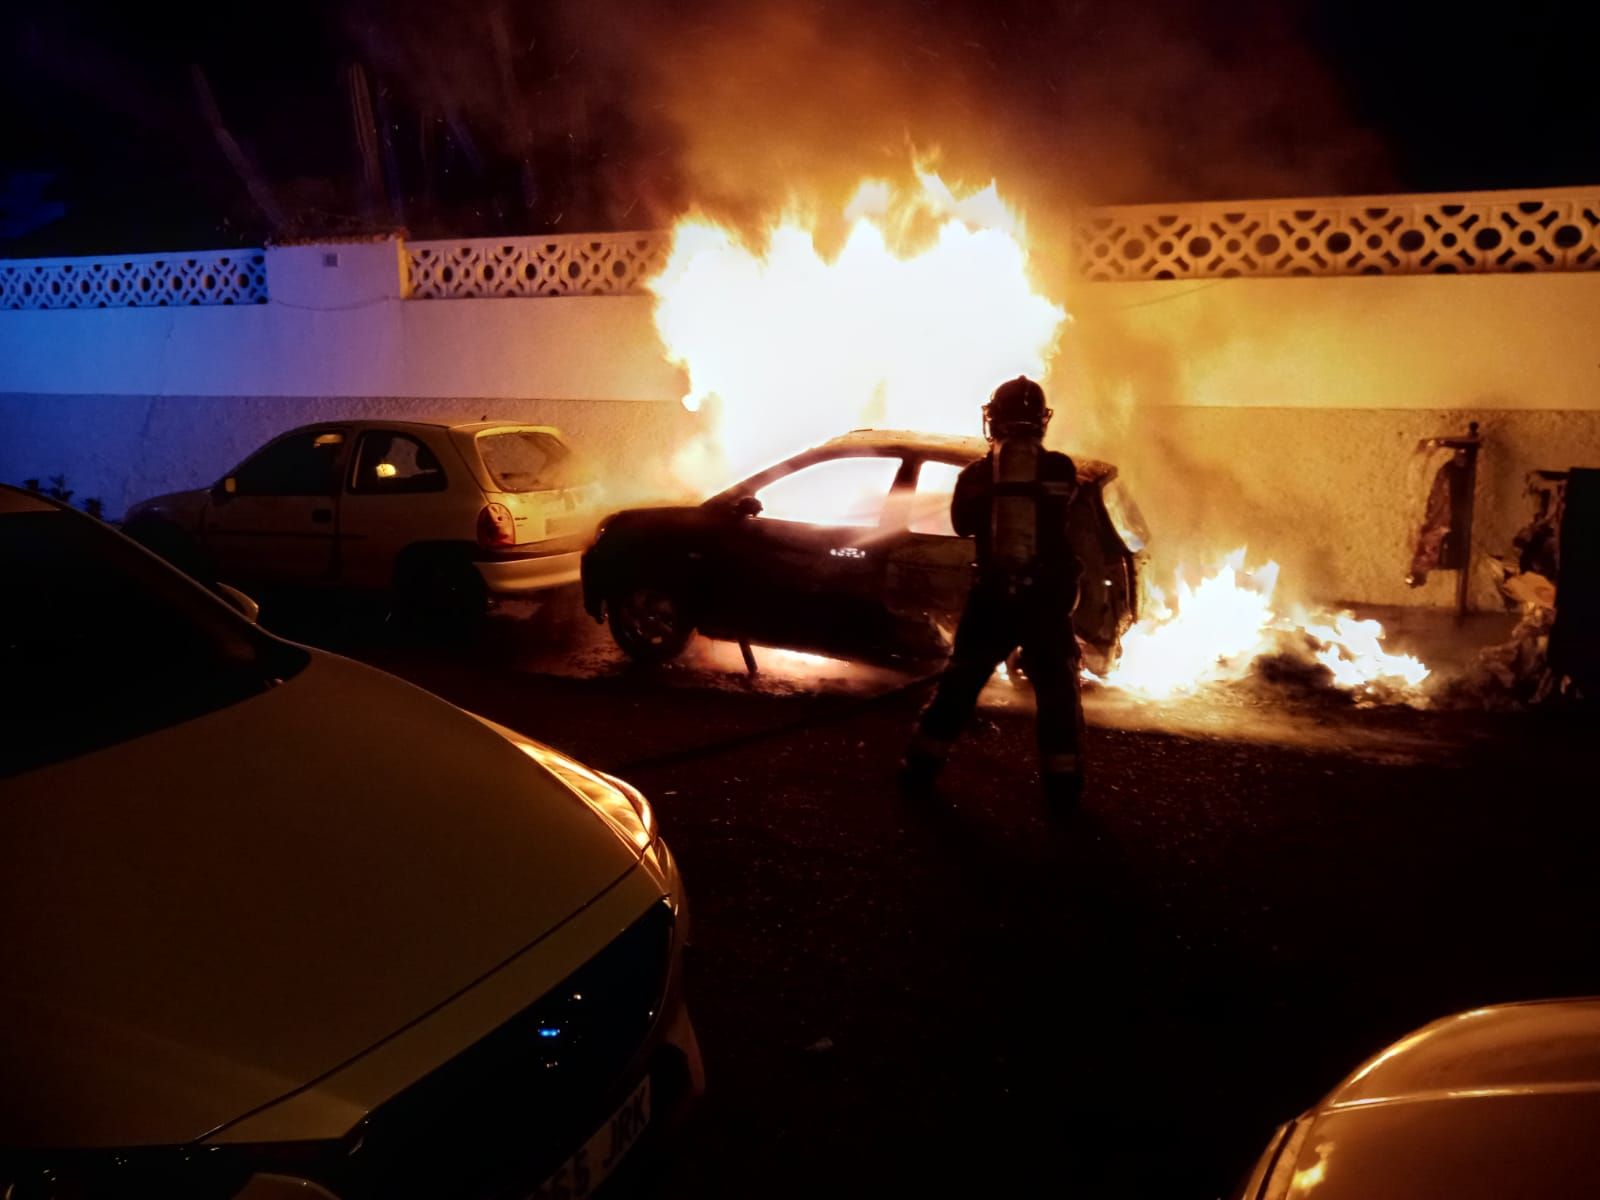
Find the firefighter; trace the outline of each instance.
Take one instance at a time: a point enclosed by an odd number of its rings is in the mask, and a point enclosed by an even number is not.
[[[999,385],[982,411],[990,453],[961,471],[951,502],[952,525],[959,535],[976,539],[975,578],[956,635],[951,659],[907,749],[902,768],[902,781],[912,792],[930,791],[951,747],[974,710],[979,694],[996,667],[1020,645],[1025,669],[1035,689],[1041,776],[1047,800],[1068,805],[1081,796],[1082,778],[1078,650],[1071,619],[1082,569],[1067,540],[1067,513],[1077,486],[1076,468],[1068,456],[1042,447],[1051,412],[1041,385],[1023,375]]]

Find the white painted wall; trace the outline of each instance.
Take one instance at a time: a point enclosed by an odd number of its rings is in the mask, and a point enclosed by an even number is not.
[[[1073,293],[1068,304],[1075,318],[1063,355],[1069,379],[1104,403],[1321,408],[1422,409],[1446,408],[1600,410],[1600,272],[1568,273],[1339,277],[1088,284]]]
[[[0,311],[0,393],[39,395],[528,398],[676,401],[685,389],[679,374],[665,362],[651,323],[649,299],[637,296],[407,301],[384,295],[362,297],[337,288],[318,306],[277,298],[258,306]],[[269,251],[270,262],[286,251]]]
[[[1600,273],[1264,279],[1078,285],[1067,301],[1075,317],[1050,380],[1060,442],[1120,463],[1171,560],[1248,542],[1255,553],[1284,561],[1307,593],[1384,603],[1448,603],[1448,579],[1413,593],[1402,584],[1418,483],[1409,470],[1418,437],[1458,432],[1476,418],[1488,436],[1480,495],[1480,546],[1500,550],[1522,519],[1521,480],[1529,469],[1600,462]],[[63,474],[79,496],[100,495],[113,516],[142,495],[212,482],[268,436],[305,421],[346,415],[425,419],[516,418],[560,425],[634,488],[648,490],[649,472],[696,424],[676,403],[685,381],[664,359],[643,296],[406,301],[399,248],[394,243],[276,248],[268,252],[270,303],[252,307],[0,311],[0,480]]]
[[[64,475],[77,497],[99,496],[112,516],[147,495],[212,482],[270,436],[303,422],[350,417],[440,420],[514,419],[558,425],[638,490],[648,490],[660,448],[687,438],[691,420],[678,404],[686,381],[667,363],[652,328],[649,299],[640,296],[406,301],[396,242],[281,247],[267,250],[270,302],[254,306],[0,311],[0,481]]]
[[[1523,485],[1529,470],[1600,464],[1600,272],[1561,274],[1301,278],[1088,284],[1070,298],[1075,319],[1053,372],[1052,397],[1063,441],[1117,460],[1147,512],[1166,566],[1194,565],[1238,545],[1284,564],[1285,586],[1302,594],[1388,604],[1451,604],[1454,576],[1437,576],[1418,592],[1404,585],[1414,521],[1427,482],[1416,470],[1415,446],[1424,437],[1462,433],[1476,419],[1486,440],[1480,467],[1475,547],[1502,553],[1529,514]],[[1482,607],[1499,603],[1490,583],[1477,580],[1472,595]]]

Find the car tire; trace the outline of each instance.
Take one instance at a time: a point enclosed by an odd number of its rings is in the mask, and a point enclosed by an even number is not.
[[[403,557],[395,570],[395,586],[398,612],[409,626],[425,634],[459,637],[477,634],[488,614],[488,594],[482,577],[466,556],[444,552],[419,552]]]
[[[657,663],[669,661],[680,654],[694,633],[694,623],[684,599],[678,590],[646,580],[618,588],[608,599],[606,606],[608,624],[614,641],[628,656],[640,662]]]

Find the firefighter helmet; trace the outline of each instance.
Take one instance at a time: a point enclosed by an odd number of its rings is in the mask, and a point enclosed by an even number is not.
[[[1038,383],[1025,376],[1019,376],[998,386],[983,409],[985,435],[995,439],[1016,436],[1042,437],[1053,413],[1047,405],[1044,391]]]

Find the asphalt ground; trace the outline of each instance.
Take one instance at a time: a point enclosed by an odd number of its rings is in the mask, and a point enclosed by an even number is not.
[[[1312,1103],[1368,1055],[1435,1016],[1496,1001],[1600,992],[1600,899],[1592,717],[1367,709],[1325,697],[1241,689],[1164,707],[1090,693],[1090,787],[1078,812],[1053,815],[1037,793],[1027,695],[992,687],[933,804],[907,802],[893,787],[894,763],[927,687],[910,678],[758,650],[762,675],[744,677],[736,648],[701,644],[688,662],[649,672],[628,668],[598,634],[581,626],[556,638],[534,621],[499,621],[486,639],[463,649],[334,634],[321,639],[637,783],[651,798],[688,882],[694,923],[690,1000],[705,1054],[710,1091],[696,1119],[644,1185],[657,1198],[937,1194],[1210,1197],[1228,1194],[1278,1123]]]

